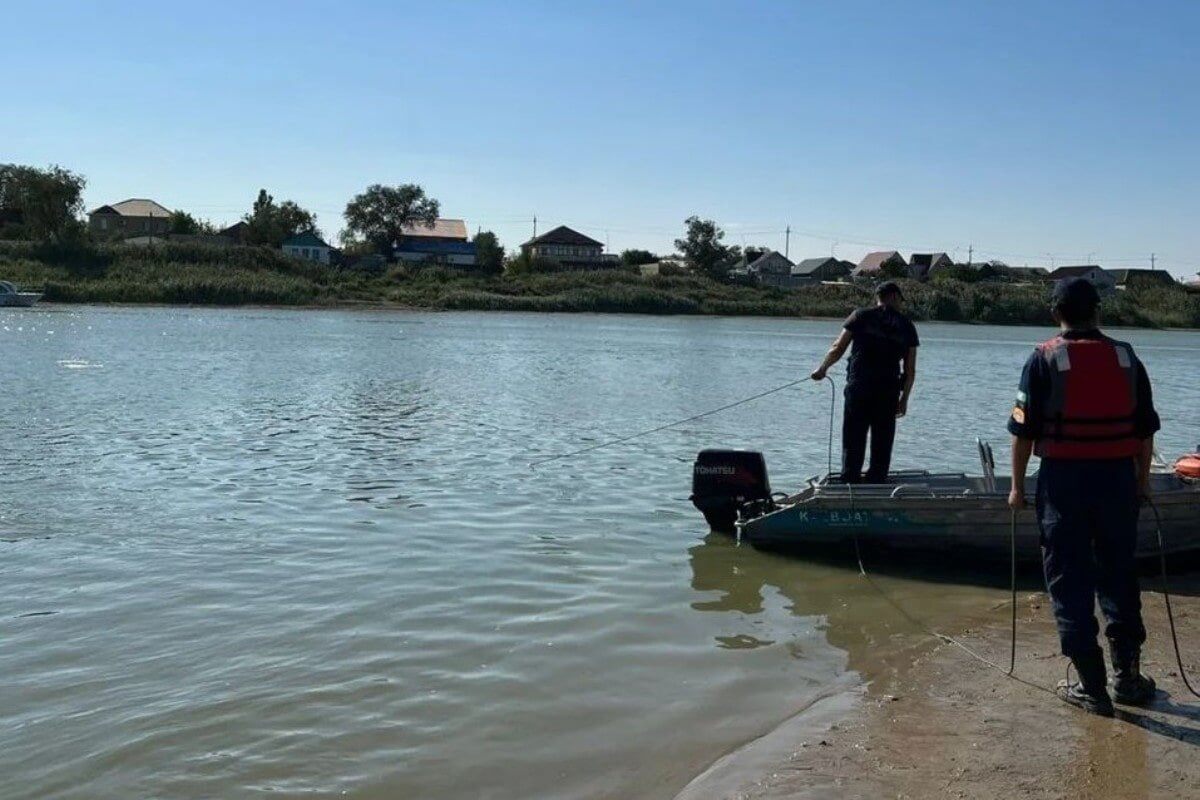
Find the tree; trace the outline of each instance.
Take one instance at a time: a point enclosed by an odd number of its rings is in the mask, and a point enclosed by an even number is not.
[[[685,221],[686,229],[686,238],[675,240],[675,246],[684,256],[689,266],[693,271],[705,274],[715,279],[721,279],[725,277],[733,250],[722,243],[724,233],[713,220],[703,220],[693,215]]]
[[[39,241],[61,240],[72,237],[80,231],[79,217],[83,210],[82,192],[87,183],[84,177],[53,164],[44,170],[29,166],[12,164],[0,164],[0,213],[0,218],[12,220],[11,226],[22,228],[24,237]]]
[[[206,220],[198,220],[189,213],[181,210],[174,210],[171,215],[169,223],[169,233],[174,234],[192,235],[203,234],[216,234],[216,228],[212,223]]]
[[[646,264],[656,263],[659,259],[658,256],[649,251],[640,249],[626,249],[621,253],[620,257],[622,264],[628,267],[634,267]]]
[[[895,279],[906,278],[910,277],[909,267],[897,260],[892,260],[884,263],[881,267],[880,271],[884,277]]]
[[[273,197],[264,189],[260,189],[251,212],[243,217],[243,221],[247,223],[246,242],[250,244],[264,245],[276,248],[280,247],[284,241],[304,231],[312,231],[320,235],[314,214],[289,200],[276,204]]]
[[[440,206],[437,200],[427,196],[423,188],[415,184],[392,186],[374,184],[352,199],[345,208],[346,231],[343,235],[343,240],[363,239],[372,244],[377,252],[389,257],[396,242],[402,238],[404,226],[419,224],[432,225],[438,217]]]
[[[768,248],[757,247],[755,246],[746,246],[743,252],[745,263],[749,264],[753,262],[770,251]]]
[[[480,231],[472,240],[475,246],[476,254],[476,263],[479,268],[487,273],[498,274],[504,270],[504,263],[505,253],[495,234],[490,231]]]

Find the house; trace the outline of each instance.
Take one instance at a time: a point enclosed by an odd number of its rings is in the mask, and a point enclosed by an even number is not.
[[[318,236],[316,232],[309,230],[296,235],[283,242],[280,249],[287,255],[324,264],[330,264],[331,247]]]
[[[232,243],[237,244],[246,244],[248,239],[249,225],[244,221],[240,221],[220,231],[218,235],[227,239]]]
[[[902,269],[907,269],[908,265],[902,255],[896,251],[876,251],[866,255],[852,271],[852,275],[856,277],[877,277],[883,272],[885,268],[890,266]]]
[[[474,243],[468,241],[466,222],[461,219],[438,218],[432,224],[416,223],[403,226],[401,237],[396,244],[394,255],[398,261],[415,264],[441,265],[459,267],[473,267],[476,262],[476,251]]]
[[[1110,271],[1114,278],[1117,288],[1126,289],[1131,286],[1156,286],[1176,288],[1179,284],[1168,271],[1159,269],[1122,269]]]
[[[1187,291],[1195,293],[1200,293],[1200,272],[1198,272],[1196,279],[1187,282],[1183,285]]]
[[[954,265],[954,261],[942,251],[937,253],[913,253],[909,261],[909,269],[910,277],[917,280],[926,280],[937,272]]]
[[[522,252],[529,258],[554,260],[564,267],[580,269],[595,269],[615,267],[620,264],[617,255],[603,254],[603,244],[585,235],[565,226],[559,226],[544,234],[536,237],[521,245]]]
[[[793,263],[784,256],[776,251],[772,250],[758,256],[752,261],[732,271],[735,277],[745,276],[752,282],[760,285],[781,288],[788,288],[793,285],[792,278]]]
[[[799,285],[824,281],[835,281],[849,276],[856,265],[831,257],[817,257],[803,260],[794,266],[791,271],[794,285]]]
[[[1080,277],[1085,278],[1094,285],[1101,294],[1107,294],[1115,290],[1116,280],[1113,274],[1096,265],[1063,266],[1054,270],[1049,274],[1048,279],[1055,283],[1067,278]]]
[[[162,236],[169,232],[171,211],[153,200],[133,198],[113,204],[101,206],[89,213],[89,228],[92,233],[102,237],[109,236],[123,238],[133,236]]]

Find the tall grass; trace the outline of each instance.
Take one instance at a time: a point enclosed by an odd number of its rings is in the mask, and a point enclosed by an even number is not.
[[[820,285],[791,290],[721,284],[699,275],[645,276],[618,270],[487,276],[447,269],[394,267],[379,273],[345,270],[297,260],[270,249],[169,243],[144,247],[113,245],[58,247],[0,241],[0,278],[44,292],[48,301],[102,303],[317,305],[380,303],[432,309],[454,309],[840,317],[871,301],[870,285]],[[916,319],[1006,324],[1050,325],[1046,286],[945,281],[926,284],[904,281],[909,313]],[[1200,296],[1170,287],[1141,287],[1118,293],[1104,302],[1104,321],[1114,325],[1200,328]]]

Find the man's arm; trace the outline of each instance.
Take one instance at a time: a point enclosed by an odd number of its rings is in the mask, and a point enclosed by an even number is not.
[[[900,418],[906,415],[908,401],[915,379],[915,374],[917,354],[917,347],[909,347],[904,359],[903,372],[903,386],[896,416]]]
[[[1019,510],[1025,507],[1025,478],[1028,464],[1033,450],[1034,440],[1014,435],[1012,439],[1012,449],[1011,488],[1008,501],[1010,508]]]
[[[812,372],[810,377],[816,382],[824,379],[829,368],[840,360],[850,345],[852,338],[851,331],[843,329],[831,347],[818,368]]]

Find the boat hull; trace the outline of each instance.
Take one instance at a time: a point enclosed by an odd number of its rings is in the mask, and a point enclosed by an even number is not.
[[[0,293],[0,307],[30,307],[37,303],[41,298],[43,294],[30,292],[23,292],[19,293]]]
[[[776,510],[738,522],[739,537],[759,548],[817,552],[843,549],[854,544],[893,552],[934,554],[944,561],[961,557],[1008,560],[1013,516],[1006,502],[1007,488],[990,492],[965,490],[961,493],[930,491],[924,496],[887,492],[821,491],[817,485],[780,503]],[[1170,474],[1155,475],[1154,501],[1161,520],[1166,554],[1200,553],[1200,484],[1187,483]],[[1039,535],[1034,512],[1029,507],[1016,514],[1015,535],[1018,560],[1025,562],[1040,559]],[[1157,557],[1159,551],[1155,517],[1150,507],[1142,507],[1139,519],[1138,558]]]

